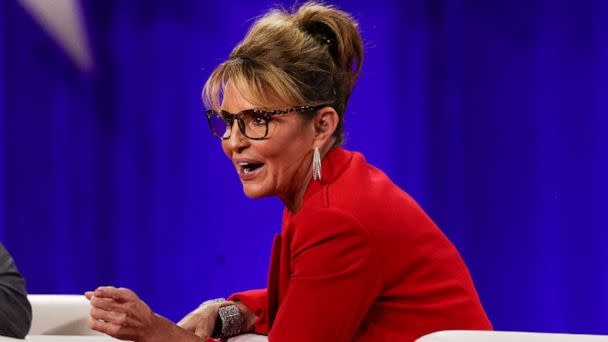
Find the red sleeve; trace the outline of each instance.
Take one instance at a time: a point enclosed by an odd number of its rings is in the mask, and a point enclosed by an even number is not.
[[[298,217],[298,228],[286,235],[293,234],[291,241],[291,276],[286,294],[278,310],[277,315],[269,335],[269,341],[330,341],[334,342],[351,341],[369,308],[382,289],[378,258],[367,231],[350,216],[331,209],[308,210],[306,217]]]
[[[267,335],[268,333],[267,304],[268,306],[267,289],[259,289],[257,290],[251,290],[231,295],[228,300],[241,302],[251,310],[258,317],[255,323],[255,333]]]

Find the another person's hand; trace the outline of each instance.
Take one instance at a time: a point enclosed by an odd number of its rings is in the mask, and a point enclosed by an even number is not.
[[[155,314],[133,291],[125,288],[100,287],[93,291],[89,291],[84,294],[89,300],[92,306],[88,320],[88,324],[91,329],[104,333],[119,339],[135,341],[143,341],[162,340],[161,335],[158,330],[162,324],[163,319]]]

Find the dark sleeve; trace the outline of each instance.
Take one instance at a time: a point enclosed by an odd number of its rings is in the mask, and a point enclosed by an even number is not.
[[[22,276],[17,269],[11,256],[0,242],[0,335],[11,337],[24,338],[27,334],[29,330],[32,318],[31,307],[26,295],[25,282]]]

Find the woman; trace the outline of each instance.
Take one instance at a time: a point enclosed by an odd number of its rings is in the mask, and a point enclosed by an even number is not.
[[[103,288],[87,294],[93,306],[90,322],[92,328],[120,338],[139,340],[186,340],[215,333],[225,337],[244,332],[266,333],[271,341],[411,341],[430,332],[451,329],[491,329],[466,267],[455,248],[416,203],[381,171],[369,165],[361,154],[342,149],[344,115],[348,100],[361,69],[363,48],[356,22],[346,13],[326,5],[307,3],[292,13],[280,10],[272,11],[256,21],[242,42],[235,47],[227,61],[217,67],[207,82],[203,92],[210,126],[239,175],[246,195],[252,198],[278,196],[285,205],[282,232],[274,240],[268,288],[233,294],[228,301],[216,300],[205,303],[175,326],[156,315],[130,291],[125,289]]]

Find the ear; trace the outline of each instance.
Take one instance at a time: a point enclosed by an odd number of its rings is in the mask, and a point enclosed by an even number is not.
[[[315,115],[313,119],[314,135],[314,142],[315,146],[321,147],[326,145],[329,140],[334,140],[333,135],[335,131],[338,126],[339,121],[339,117],[337,113],[334,108],[330,107],[325,107],[318,110]]]

